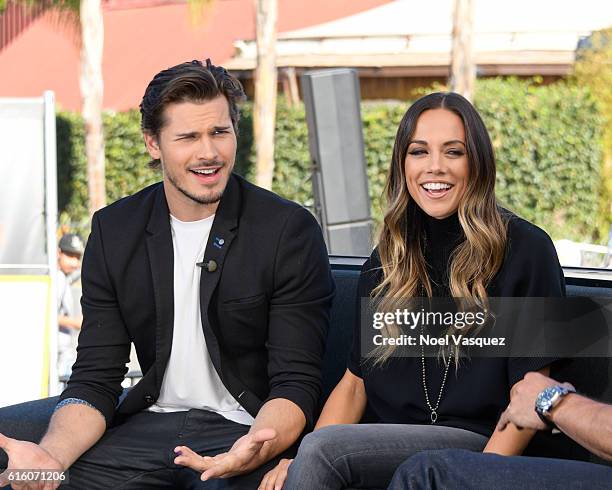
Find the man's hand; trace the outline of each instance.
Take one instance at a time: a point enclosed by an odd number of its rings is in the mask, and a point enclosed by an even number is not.
[[[205,456],[200,456],[185,446],[178,446],[174,450],[178,455],[173,462],[178,465],[186,466],[202,473],[201,478],[204,482],[211,478],[227,478],[251,471],[261,464],[264,458],[260,453],[265,443],[277,437],[277,432],[272,429],[263,429],[247,434],[237,440],[228,452],[219,454],[213,457]]]
[[[525,375],[524,379],[516,383],[512,388],[510,395],[511,399],[510,403],[501,416],[496,428],[502,432],[509,423],[513,423],[519,429],[525,428],[535,430],[544,430],[548,428],[535,411],[535,402],[538,395],[546,388],[557,385],[562,385],[572,389],[574,387],[568,383],[560,383],[553,379],[536,372],[530,372]]]
[[[261,482],[257,490],[282,490],[285,481],[287,477],[289,467],[293,460],[294,459],[281,459],[275,468],[266,473]]]
[[[47,451],[35,443],[18,440],[7,437],[0,433],[0,448],[6,451],[9,459],[7,470],[21,470],[19,469],[52,471],[61,472],[66,470],[58,460]],[[13,490],[54,490],[59,487],[60,482],[51,481],[29,482],[25,481],[20,483],[15,481],[11,483]]]

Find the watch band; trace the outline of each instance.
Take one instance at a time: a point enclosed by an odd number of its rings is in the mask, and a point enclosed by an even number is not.
[[[550,430],[555,429],[556,425],[540,411],[539,410],[535,410],[540,419],[545,423],[549,431]]]

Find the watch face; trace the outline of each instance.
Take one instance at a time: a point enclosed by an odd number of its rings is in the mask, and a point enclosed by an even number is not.
[[[538,396],[536,400],[536,405],[541,411],[546,412],[550,409],[555,398],[558,397],[559,393],[558,387],[554,386],[553,387],[549,387],[542,391]]]

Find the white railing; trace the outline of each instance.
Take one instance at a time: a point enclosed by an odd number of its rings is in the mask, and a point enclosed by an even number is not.
[[[585,243],[574,242],[570,240],[562,239],[554,242],[560,262],[562,266],[605,268],[612,269],[612,248],[604,245],[600,245]]]

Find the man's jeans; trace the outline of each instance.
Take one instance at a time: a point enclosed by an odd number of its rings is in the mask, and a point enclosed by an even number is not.
[[[69,484],[63,485],[59,489],[92,490],[104,489],[121,490],[167,489],[211,490],[226,489],[256,489],[266,472],[277,464],[277,457],[254,472],[240,477],[210,480],[206,482],[200,481],[200,473],[174,464],[174,447],[181,445],[187,446],[200,455],[215,455],[228,450],[236,440],[246,434],[251,427],[230,421],[213,412],[192,409],[188,411],[169,413],[156,413],[144,411],[133,416],[124,423],[108,430],[97,444],[84,454],[69,470]]]
[[[397,467],[408,457],[422,450],[459,447],[479,451],[486,445],[487,437],[466,430],[434,425],[382,424],[354,424],[330,426],[320,429],[306,436],[300,446],[297,457],[290,466],[287,480],[284,486],[284,490],[327,490],[348,488],[385,488],[389,483]]]
[[[612,489],[612,468],[591,463],[567,460],[518,456],[506,457],[493,454],[476,453],[463,450],[445,450],[421,452],[405,461],[397,470],[388,490],[429,489],[495,490],[566,489]]]

